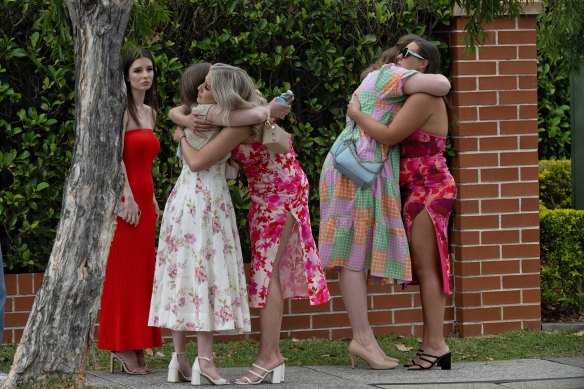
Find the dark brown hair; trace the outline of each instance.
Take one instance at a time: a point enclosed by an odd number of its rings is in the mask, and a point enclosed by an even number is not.
[[[132,48],[127,50],[123,58],[123,69],[124,81],[126,86],[127,102],[127,110],[134,121],[140,126],[142,126],[138,118],[137,111],[129,80],[129,71],[133,62],[140,58],[147,58],[151,60],[154,71],[154,75],[151,87],[145,93],[144,103],[152,108],[152,120],[155,126],[157,123],[159,106],[156,77],[157,71],[154,59],[152,55],[148,50],[141,48]]]
[[[212,65],[206,61],[201,63],[193,64],[183,70],[181,77],[180,96],[180,101],[185,107],[185,114],[190,114],[192,105],[196,103],[198,92],[198,88],[204,81]]]
[[[417,40],[422,38],[415,34],[406,34],[399,38],[394,46],[390,47],[382,52],[378,59],[361,73],[360,77],[360,81],[363,81],[367,75],[371,72],[379,69],[385,64],[392,63],[396,63],[399,52],[402,48],[407,46],[410,43]]]

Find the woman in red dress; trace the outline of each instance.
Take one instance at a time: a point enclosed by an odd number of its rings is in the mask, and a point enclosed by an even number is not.
[[[122,167],[125,179],[122,203],[116,218],[117,224],[108,259],[102,296],[99,329],[98,348],[112,351],[110,361],[110,369],[113,373],[114,359],[119,360],[123,372],[130,374],[147,374],[150,370],[145,366],[143,349],[161,346],[160,328],[148,327],[148,318],[153,281],[155,258],[155,230],[159,209],[154,193],[152,173],[152,163],[158,152],[160,144],[153,131],[157,118],[156,83],[154,62],[151,54],[145,49],[133,49],[125,56],[123,66],[128,101],[123,121],[124,138]]]

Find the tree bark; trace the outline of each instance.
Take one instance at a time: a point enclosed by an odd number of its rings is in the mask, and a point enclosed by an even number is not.
[[[120,61],[120,52],[133,0],[65,0],[72,23],[75,44],[76,62],[76,143],[70,172],[65,185],[61,217],[52,251],[41,287],[37,295],[20,343],[17,349],[9,376],[2,388],[14,388],[31,379],[42,380],[52,375],[73,374],[81,383],[84,379],[88,352],[93,341],[94,325],[98,310],[109,249],[115,226],[114,207],[122,191],[121,154],[121,133],[125,96]]]

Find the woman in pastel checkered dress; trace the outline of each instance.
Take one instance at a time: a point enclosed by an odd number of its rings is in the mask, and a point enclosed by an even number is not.
[[[331,153],[327,156],[321,173],[320,190],[321,220],[319,238],[319,250],[323,267],[339,269],[339,281],[341,292],[351,323],[353,335],[349,350],[353,366],[357,356],[366,360],[373,369],[389,369],[397,367],[397,360],[387,357],[376,341],[367,317],[367,276],[369,275],[386,283],[404,283],[412,280],[409,248],[401,216],[401,204],[399,188],[399,149],[394,146],[388,147],[363,133],[349,117],[346,127],[339,136],[340,140],[353,137],[360,159],[372,161],[380,161],[388,157],[372,186],[367,188],[360,187],[335,169]],[[379,122],[387,124],[411,93],[421,92],[444,96],[449,90],[451,85],[444,76],[433,74],[423,74],[391,64],[386,64],[368,74],[356,91],[353,98],[358,100],[364,113]]]

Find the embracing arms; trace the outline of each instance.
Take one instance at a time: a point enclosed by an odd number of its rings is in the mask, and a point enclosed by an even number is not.
[[[450,90],[451,86],[449,81],[443,74],[436,74],[416,73],[408,78],[403,85],[403,92],[407,95],[411,95],[415,93],[427,93],[434,96],[445,96]]]

